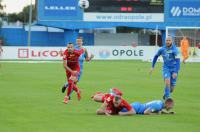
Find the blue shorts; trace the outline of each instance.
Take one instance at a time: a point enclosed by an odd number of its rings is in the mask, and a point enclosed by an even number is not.
[[[170,84],[171,86],[175,86],[176,84],[177,79],[178,75],[178,74],[179,73],[175,72],[175,70],[172,70],[165,68],[163,70],[163,78],[165,79],[169,78],[167,79],[170,79]],[[175,78],[172,77],[173,73],[176,73],[177,73],[177,77]]]
[[[78,82],[79,82],[82,75],[82,69],[81,69],[78,75]]]
[[[133,109],[135,110],[136,114],[143,114],[145,109],[144,110],[145,106],[144,105],[138,102],[133,102],[135,103],[130,104]],[[129,111],[125,108],[123,108],[121,112],[126,112]]]

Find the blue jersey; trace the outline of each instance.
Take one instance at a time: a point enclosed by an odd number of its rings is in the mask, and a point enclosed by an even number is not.
[[[164,107],[164,103],[160,100],[155,100],[144,104],[138,103],[140,102],[135,102],[131,104],[132,108],[136,111],[136,114],[144,114],[144,111],[148,109],[152,112],[157,112],[161,111]],[[123,108],[122,112],[126,112],[128,110],[124,109]]]
[[[169,47],[163,46],[165,47],[160,48],[154,57],[152,65],[152,67],[154,67],[158,57],[161,56],[162,56],[164,64],[163,62],[163,69],[170,69],[174,71],[174,72],[178,72],[180,68],[180,54],[177,47],[173,44],[172,45],[172,46],[168,48]]]
[[[86,54],[84,53],[80,55],[79,58],[80,72],[82,72],[84,60],[86,59]],[[75,49],[79,50],[81,49],[77,46],[76,45]]]

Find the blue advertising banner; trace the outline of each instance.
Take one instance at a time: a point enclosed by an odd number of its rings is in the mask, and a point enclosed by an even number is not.
[[[143,1],[139,1],[135,3],[134,1],[125,1],[125,5],[123,6],[120,1],[114,0],[115,1],[99,0],[89,0],[88,3],[88,7],[83,9],[84,8],[80,6],[81,1],[79,0],[38,0],[38,6],[37,4],[38,10],[37,17],[39,22],[45,21],[47,22],[51,21],[60,22],[63,24],[67,21],[92,22],[119,22],[123,23],[130,22],[163,22],[164,20],[164,12],[163,14],[164,7],[163,3],[159,0],[155,0],[155,2],[151,2],[147,0]],[[136,6],[137,8],[134,7]],[[112,8],[115,7],[114,9]]]
[[[41,21],[76,21],[83,20],[83,11],[78,5],[78,0],[38,0],[38,20]]]
[[[187,22],[192,21],[200,21],[200,0],[167,0],[165,4],[165,20],[166,22],[175,21],[186,21],[184,22],[189,21]]]

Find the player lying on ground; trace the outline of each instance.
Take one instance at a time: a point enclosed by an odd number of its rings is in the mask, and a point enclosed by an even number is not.
[[[154,113],[159,114],[174,114],[174,112],[169,112],[169,110],[171,110],[173,108],[174,104],[174,102],[172,98],[168,98],[164,101],[166,102],[164,102],[160,100],[156,100],[142,104],[138,102],[135,102],[131,104],[132,108],[135,110],[136,114],[143,114],[145,115],[156,114]],[[123,109],[122,112],[127,112],[127,110],[125,109]]]
[[[111,88],[109,93],[106,93],[98,92],[91,96],[92,99],[97,102],[103,103],[105,100],[105,98],[116,95],[122,96],[123,93],[117,88]]]
[[[180,59],[179,52],[177,48],[173,43],[172,45],[172,38],[168,36],[166,39],[166,45],[159,49],[155,56],[154,56],[152,64],[152,67],[150,71],[150,73],[151,75],[153,71],[158,58],[161,55],[163,58],[163,67],[162,72],[163,70],[163,76],[165,84],[165,87],[163,99],[166,99],[170,97],[170,93],[173,92],[173,91],[175,87],[178,74],[178,73],[180,69]]]
[[[82,75],[83,71],[83,67],[84,61],[88,61],[87,62],[91,61],[94,57],[94,55],[92,54],[89,56],[87,49],[83,47],[83,38],[82,37],[78,37],[76,40],[77,46],[76,45],[75,49],[78,50],[84,49],[84,53],[83,53],[80,55],[78,61],[79,59],[80,71],[80,72],[78,76],[78,80],[79,82]],[[66,82],[64,86],[63,84],[62,90],[61,90],[63,94],[68,86],[68,82]],[[71,92],[72,94],[72,91]]]
[[[101,107],[96,111],[97,115],[108,115],[106,116],[113,115],[132,115],[136,114],[135,110],[132,108],[130,104],[127,104],[129,103],[120,97],[122,96],[116,95],[113,96],[105,97],[105,100]],[[127,110],[126,112],[119,112],[124,108],[128,109]]]
[[[79,56],[84,52],[84,49],[79,50],[75,50],[73,44],[74,43],[69,43],[67,46],[67,48],[64,53],[63,58],[63,64],[64,68],[66,71],[67,80],[69,85],[68,86],[67,93],[65,97],[63,102],[66,104],[69,102],[69,97],[72,90],[76,91],[78,99],[79,101],[81,98],[81,96],[79,88],[76,85],[76,84],[78,80],[78,76],[80,72],[80,68],[78,60]]]

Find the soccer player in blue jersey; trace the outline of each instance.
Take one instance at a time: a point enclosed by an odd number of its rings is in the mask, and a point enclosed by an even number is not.
[[[142,114],[146,115],[155,114],[174,114],[174,112],[169,112],[169,110],[171,110],[173,108],[174,104],[174,102],[172,98],[167,98],[164,103],[162,100],[154,100],[143,104],[138,102],[135,102],[131,104],[132,108],[135,110],[136,114]],[[120,112],[128,112],[126,111],[128,110],[124,109]]]
[[[94,57],[94,56],[92,53],[90,57],[87,50],[87,49],[83,47],[83,38],[82,37],[78,37],[76,40],[77,46],[75,46],[75,49],[78,50],[84,49],[85,52],[82,54],[81,54],[79,58],[80,72],[78,76],[78,80],[79,82],[82,75],[83,71],[83,67],[84,61],[91,61]],[[62,92],[63,94],[68,86],[68,82],[66,82],[66,83],[62,88]]]
[[[77,46],[74,48],[78,50],[84,49],[86,51],[79,57],[79,61],[80,69],[81,69],[80,73],[78,77],[78,82],[80,80],[81,76],[82,76],[83,68],[84,61],[91,61],[94,57],[94,56],[92,53],[90,57],[87,50],[87,49],[82,46],[83,44],[83,39],[84,38],[80,37],[75,41],[77,42]]]
[[[161,48],[160,48],[156,54],[153,59],[152,66],[151,71],[150,69],[150,73],[151,75],[153,71],[156,63],[159,56],[162,56],[163,58],[163,76],[165,84],[165,87],[163,99],[166,99],[170,97],[170,93],[173,92],[173,91],[175,87],[178,74],[178,73],[180,69],[180,57],[178,49],[172,42],[172,39],[169,35],[166,39],[166,45],[165,45]]]

